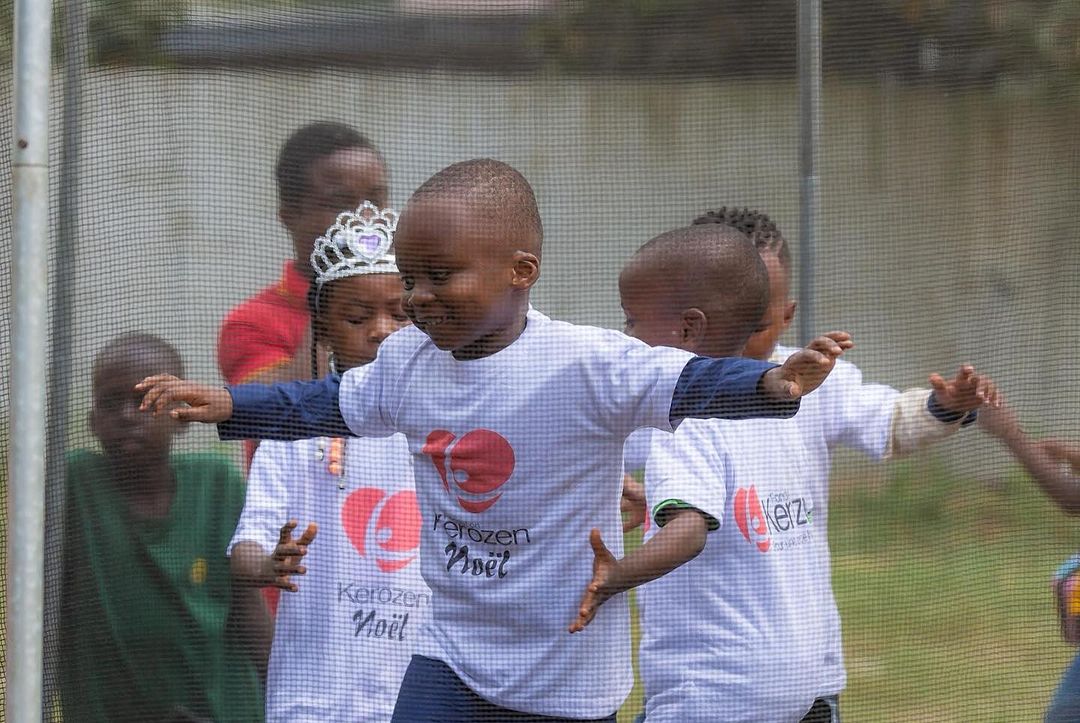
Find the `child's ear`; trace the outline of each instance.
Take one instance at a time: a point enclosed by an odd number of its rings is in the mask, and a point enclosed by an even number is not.
[[[680,348],[695,352],[704,341],[708,323],[707,317],[703,311],[697,308],[690,308],[682,311],[681,318]]]
[[[785,330],[790,325],[793,320],[796,311],[797,303],[796,299],[792,299],[787,302],[784,311],[783,322]]]
[[[514,274],[512,285],[516,288],[523,290],[529,289],[538,280],[540,268],[540,262],[538,257],[534,254],[524,251],[519,250],[514,252],[514,260],[513,264]]]

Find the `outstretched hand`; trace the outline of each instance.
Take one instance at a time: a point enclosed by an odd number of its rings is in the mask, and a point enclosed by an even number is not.
[[[300,537],[294,539],[292,535],[298,524],[296,520],[290,520],[281,528],[278,543],[270,558],[272,562],[272,586],[295,593],[299,587],[290,579],[290,575],[302,575],[306,573],[306,567],[300,565],[302,558],[306,555],[308,546],[314,539],[317,533],[317,524],[310,523]]]
[[[590,534],[590,543],[594,554],[593,567],[593,577],[587,586],[579,608],[578,615],[569,628],[570,633],[580,632],[593,620],[599,607],[615,593],[607,591],[607,586],[617,565],[617,561],[610,551],[604,545],[600,531],[594,528]]]
[[[140,411],[150,411],[155,415],[167,411],[173,419],[186,422],[190,421],[212,423],[226,421],[232,415],[232,396],[224,387],[214,387],[180,379],[171,375],[163,374],[145,378],[135,386],[135,391],[144,393]],[[176,406],[179,402],[188,406]]]
[[[955,377],[951,380],[947,380],[937,373],[931,374],[929,380],[938,405],[944,409],[955,412],[969,412],[985,405],[996,407],[1001,406],[1001,399],[995,384],[988,376],[977,374],[973,366],[966,364],[960,367]]]
[[[846,351],[854,347],[851,335],[846,332],[834,331],[815,339],[806,347],[794,353],[780,366],[769,370],[762,378],[763,392],[776,399],[789,400],[804,396],[820,386],[832,370],[837,359]]]

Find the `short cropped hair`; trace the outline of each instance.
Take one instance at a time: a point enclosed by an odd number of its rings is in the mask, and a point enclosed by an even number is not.
[[[543,228],[534,191],[525,177],[510,165],[494,159],[482,158],[455,163],[434,174],[415,191],[413,198],[419,198],[426,195],[450,196],[461,199],[482,214],[485,220],[504,225],[514,241],[539,254],[542,246]]]
[[[280,206],[292,210],[300,205],[305,195],[310,192],[308,171],[315,161],[342,150],[353,149],[364,149],[379,153],[371,141],[350,126],[334,122],[317,122],[302,127],[292,133],[280,150],[275,171]]]
[[[746,234],[760,251],[767,251],[775,253],[782,267],[786,270],[790,270],[791,256],[788,243],[774,222],[764,213],[746,208],[723,207],[707,212],[693,221],[693,225],[712,224],[723,224],[731,226]]]
[[[638,250],[628,266],[636,274],[648,274],[669,290],[672,302],[685,308],[695,307],[727,318],[732,324],[732,334],[738,335],[743,343],[755,331],[768,308],[770,293],[767,269],[758,251],[745,233],[728,224],[698,224],[665,232],[647,242]]]
[[[143,332],[129,332],[113,338],[96,355],[93,366],[93,374],[94,378],[111,366],[128,362],[138,353],[148,353],[157,357],[170,367],[161,371],[183,376],[184,372],[183,358],[174,346],[157,336]]]

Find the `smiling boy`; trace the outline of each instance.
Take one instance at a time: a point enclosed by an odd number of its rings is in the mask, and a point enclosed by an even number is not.
[[[388,337],[372,365],[346,373],[341,380],[216,389],[162,375],[143,380],[144,408],[160,411],[176,400],[191,406],[171,412],[176,418],[218,423],[222,438],[292,438],[324,434],[384,436],[403,431],[412,454],[423,527],[420,552],[424,576],[433,591],[432,620],[402,684],[394,720],[611,720],[631,687],[629,619],[624,597],[604,605],[581,635],[567,635],[567,625],[577,613],[580,593],[592,576],[593,552],[581,531],[595,529],[622,554],[618,505],[622,442],[641,426],[670,430],[687,417],[791,416],[798,409],[798,397],[819,385],[833,367],[832,355],[804,349],[781,366],[745,359],[709,359],[671,348],[651,348],[620,333],[554,321],[530,308],[528,298],[540,272],[542,228],[533,191],[520,172],[499,161],[482,159],[457,163],[437,173],[417,190],[402,213],[395,241],[403,290],[403,309],[415,324]],[[460,530],[493,529],[492,541],[461,535]]]

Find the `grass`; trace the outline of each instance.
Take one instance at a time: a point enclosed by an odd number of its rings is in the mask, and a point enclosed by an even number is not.
[[[1064,667],[1077,651],[1060,640],[1049,580],[1056,566],[1080,546],[1080,525],[1057,510],[1025,476],[1017,475],[990,484],[950,477],[926,461],[892,467],[887,483],[874,485],[848,480],[833,481],[830,528],[834,587],[843,622],[848,685],[841,697],[843,718],[849,721],[1017,722],[1039,720]],[[632,721],[642,707],[639,685],[618,715],[620,722]]]
[[[1017,722],[1038,720],[1066,663],[1076,651],[1060,641],[1048,579],[1059,562],[1080,547],[1080,524],[1059,512],[1028,479],[1019,474],[992,485],[950,477],[926,462],[893,466],[886,484],[839,479],[833,482],[830,529],[834,587],[842,616],[849,682],[842,696],[842,714],[847,721]],[[621,723],[632,721],[642,707],[639,684],[618,714]],[[627,538],[627,550],[641,541],[636,532]],[[3,608],[0,604],[0,654],[3,649]],[[0,539],[7,517],[0,515]],[[0,687],[0,712],[5,705]]]

